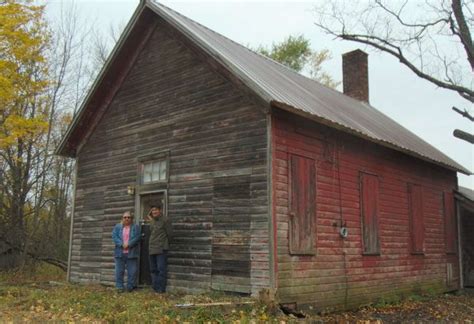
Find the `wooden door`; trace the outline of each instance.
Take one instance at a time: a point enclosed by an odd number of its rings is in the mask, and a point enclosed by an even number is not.
[[[314,254],[315,250],[315,242],[316,230],[315,226],[316,196],[316,180],[315,161],[314,159],[294,154],[290,154],[289,163],[289,248],[291,254]]]

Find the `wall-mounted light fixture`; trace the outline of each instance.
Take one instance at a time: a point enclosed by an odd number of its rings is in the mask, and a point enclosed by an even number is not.
[[[127,194],[133,196],[135,193],[135,187],[133,185],[129,185],[128,187],[127,185]]]

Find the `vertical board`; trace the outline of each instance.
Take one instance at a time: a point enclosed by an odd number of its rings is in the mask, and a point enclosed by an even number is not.
[[[446,252],[449,253],[456,253],[456,223],[454,209],[454,198],[452,192],[443,192],[444,204],[445,228]]]
[[[424,222],[423,217],[422,194],[422,189],[420,185],[408,184],[408,189],[410,220],[411,253],[424,253]]]
[[[464,287],[474,288],[474,235],[471,234],[474,233],[474,211],[471,211],[462,207],[460,213],[461,217],[460,219],[461,223],[459,237],[462,247],[461,251],[462,255],[462,261],[463,281]]]
[[[289,183],[290,229],[289,237],[290,253],[295,254],[314,254],[314,243],[315,223],[314,219],[315,215],[315,160],[297,155],[291,154],[290,157],[290,183]]]
[[[360,172],[360,190],[362,227],[363,241],[363,252],[367,254],[378,254],[380,251],[378,217],[379,184],[378,177],[375,175]]]

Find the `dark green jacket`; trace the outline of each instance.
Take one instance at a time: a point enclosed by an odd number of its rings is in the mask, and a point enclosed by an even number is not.
[[[163,250],[169,250],[169,243],[172,237],[172,228],[170,220],[165,216],[161,215],[155,220],[153,217],[150,223],[149,253],[150,255],[163,253]]]

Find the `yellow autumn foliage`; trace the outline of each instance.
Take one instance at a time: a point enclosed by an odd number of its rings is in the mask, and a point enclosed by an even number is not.
[[[48,124],[45,120],[44,116],[40,116],[32,118],[26,118],[22,116],[15,115],[11,115],[6,118],[4,124],[4,128],[9,130],[8,136],[0,137],[0,148],[9,146],[14,144],[18,138],[31,140],[33,139],[47,130]]]
[[[0,4],[0,149],[13,145],[19,140],[31,139],[47,130],[47,103],[45,93],[50,83],[48,73],[47,63],[44,56],[45,49],[49,46],[50,35],[44,17],[44,7],[35,5],[30,1],[19,1],[7,0]]]

